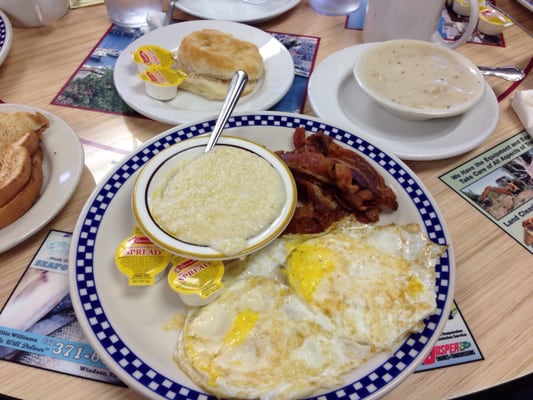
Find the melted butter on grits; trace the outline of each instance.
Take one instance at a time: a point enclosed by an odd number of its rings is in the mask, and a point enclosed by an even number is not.
[[[445,110],[459,104],[467,102],[479,93],[482,82],[476,72],[449,54],[448,50],[429,43],[414,41],[406,41],[400,44],[396,43],[382,44],[371,48],[366,54],[361,67],[362,79],[366,81],[366,85],[389,100],[407,106],[423,109],[432,109]]]

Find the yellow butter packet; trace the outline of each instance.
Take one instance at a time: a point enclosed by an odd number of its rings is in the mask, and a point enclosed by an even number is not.
[[[123,240],[117,248],[115,252],[115,262],[117,267],[128,279],[129,286],[149,286],[154,285],[157,281],[163,277],[169,265],[172,255],[154,244],[148,237],[146,237],[138,227],[134,227],[132,235]]]
[[[168,274],[168,283],[171,288],[180,295],[181,299],[188,305],[197,306],[204,305],[215,299],[223,285],[222,280],[224,273],[224,265],[222,261],[206,261],[187,259],[176,255],[172,260],[172,265]]]
[[[491,8],[485,7],[480,7],[480,11],[479,16],[486,21],[495,24],[500,25],[504,27],[512,25],[512,21],[508,17],[501,13],[497,10]]]
[[[144,70],[139,74],[142,80],[154,84],[165,87],[175,86],[179,86],[187,76],[185,72],[181,70],[173,70],[175,69],[153,66]]]
[[[478,30],[482,33],[489,35],[498,35],[502,33],[505,28],[513,24],[511,20],[506,16],[497,10],[491,8],[485,7],[480,7],[479,15]]]
[[[170,68],[175,64],[174,54],[170,51],[161,47],[154,45],[145,45],[138,48],[133,54],[133,61],[143,68],[154,66],[166,68]]]
[[[141,79],[145,82],[145,88],[146,92],[149,96],[158,100],[172,100],[177,94],[179,85],[187,78],[187,74],[180,70],[176,70],[154,66],[152,66],[144,70],[139,74]]]

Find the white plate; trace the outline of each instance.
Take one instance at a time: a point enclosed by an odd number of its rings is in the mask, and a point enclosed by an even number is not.
[[[518,4],[519,3],[530,11],[532,11],[533,13],[533,0],[517,0]]]
[[[176,7],[183,11],[199,18],[209,19],[224,20],[246,23],[258,23],[276,17],[298,5],[301,0],[267,0],[265,3],[256,5],[244,3],[242,0],[217,0],[216,2],[211,0],[181,0],[176,3]]]
[[[239,39],[247,40],[257,45],[264,61],[265,74],[255,90],[250,94],[241,98],[236,107],[235,112],[243,112],[265,110],[276,104],[287,92],[291,87],[294,77],[294,66],[292,57],[286,48],[270,34],[256,28],[246,25],[228,21],[188,21],[169,25],[148,33],[133,42],[122,52],[117,61],[114,71],[114,83],[119,94],[128,105],[138,112],[150,118],[166,123],[175,125],[210,117],[218,113],[222,105],[222,101],[209,100],[198,95],[184,91],[178,91],[178,95],[172,100],[165,102],[152,99],[145,93],[144,83],[137,75],[137,66],[132,60],[131,54],[140,46],[150,44],[157,45],[170,50],[177,50],[182,38],[194,31],[202,29],[215,29],[232,34]]]
[[[13,37],[12,26],[8,18],[5,13],[0,10],[0,64],[1,66],[8,54],[12,44]]]
[[[131,234],[134,223],[131,207],[132,190],[137,172],[153,157],[163,149],[178,141],[208,132],[214,127],[215,119],[174,127],[155,137],[127,156],[96,187],[81,213],[73,233],[69,259],[69,274],[71,298],[79,321],[89,340],[104,362],[125,384],[151,398],[184,399],[207,399],[174,362],[172,358],[179,331],[162,329],[167,321],[171,321],[178,311],[184,311],[183,305],[164,280],[152,287],[128,287],[127,281],[114,265],[114,251],[122,240]],[[254,113],[231,116],[227,131],[228,135],[245,137],[268,146],[271,150],[292,149],[292,136],[296,127],[303,126],[309,133],[321,130],[347,145],[370,161],[396,193],[399,206],[398,212],[382,214],[381,223],[418,222],[432,240],[440,244],[450,246],[437,265],[437,313],[426,320],[422,333],[410,335],[391,355],[380,354],[344,378],[346,383],[342,390],[331,393],[321,399],[375,398],[390,390],[413,371],[423,360],[434,344],[448,319],[455,284],[455,263],[448,230],[434,200],[411,170],[394,156],[390,156],[358,136],[328,124],[319,119],[296,114],[273,112]]]
[[[404,160],[432,160],[452,157],[468,151],[480,145],[493,131],[498,121],[499,109],[496,97],[488,84],[481,100],[474,108],[462,115],[445,119],[422,121],[412,121],[404,120],[387,112],[370,99],[357,84],[352,71],[356,59],[362,50],[372,44],[363,44],[344,49],[330,55],[315,68],[310,78],[308,89],[308,96],[311,107],[317,115],[326,120],[357,131],[371,137],[372,141],[380,145]]]
[[[84,154],[82,146],[75,132],[61,119],[45,110],[29,106],[10,104],[0,104],[0,112],[8,113],[17,111],[40,112],[49,119],[49,127],[43,132],[41,146],[43,150],[43,184],[40,197],[34,205],[29,210],[13,223],[0,230],[0,254],[25,240],[39,230],[58,214],[73,194],[80,180],[84,165]]]

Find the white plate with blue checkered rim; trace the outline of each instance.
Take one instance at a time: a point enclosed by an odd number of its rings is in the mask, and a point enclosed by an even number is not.
[[[12,27],[10,22],[8,18],[5,13],[0,10],[0,64],[1,66],[8,54],[12,44],[13,36]]]
[[[93,347],[107,366],[128,386],[153,399],[184,399],[203,400],[215,398],[202,392],[180,369],[172,358],[179,331],[165,328],[177,313],[185,311],[184,306],[163,279],[152,287],[129,287],[126,279],[114,265],[114,252],[122,240],[131,234],[135,222],[131,209],[132,188],[138,171],[153,157],[163,149],[179,141],[210,132],[214,126],[215,118],[176,127],[158,135],[124,158],[98,185],[89,198],[81,213],[73,233],[69,262],[71,298],[79,321]],[[455,279],[455,262],[449,234],[441,213],[434,200],[414,173],[398,158],[390,155],[359,135],[333,126],[317,118],[281,112],[260,112],[231,116],[225,132],[233,136],[241,136],[261,143],[273,150],[292,149],[292,135],[296,127],[303,126],[309,132],[323,131],[370,161],[396,193],[399,205],[398,211],[381,214],[380,224],[418,222],[432,241],[449,247],[436,266],[437,273],[436,290],[437,312],[426,320],[422,331],[409,336],[390,354],[378,354],[362,366],[344,377],[345,386],[320,394],[320,399],[374,399],[389,391],[415,370],[433,346],[445,325],[453,299]]]

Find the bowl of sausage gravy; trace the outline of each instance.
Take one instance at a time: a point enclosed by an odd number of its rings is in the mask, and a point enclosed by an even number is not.
[[[459,115],[469,110],[482,98],[485,88],[484,79],[477,67],[468,59],[455,51],[430,42],[407,39],[398,39],[372,44],[364,50],[354,64],[353,73],[358,84],[367,95],[390,113],[407,120],[424,120],[449,117]]]

